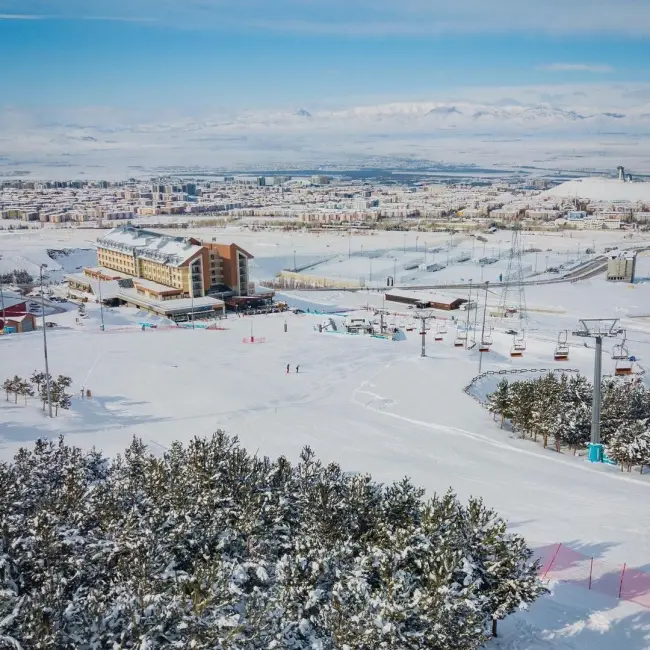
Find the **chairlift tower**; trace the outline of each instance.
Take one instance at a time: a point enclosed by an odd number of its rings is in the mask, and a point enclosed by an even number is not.
[[[498,310],[501,318],[505,318],[511,310],[516,310],[517,317],[522,327],[527,318],[527,314],[523,267],[522,262],[523,246],[523,242],[521,225],[517,223],[513,228],[512,233],[511,247],[508,260],[508,264],[504,279]]]
[[[591,440],[589,446],[589,462],[603,462],[603,446],[601,442],[600,431],[601,396],[602,356],[602,339],[616,337],[623,331],[617,327],[619,319],[580,319],[581,329],[572,333],[573,335],[588,338],[594,338],[596,342],[592,407]]]
[[[421,357],[426,357],[426,334],[427,330],[426,325],[428,321],[435,319],[434,315],[428,312],[419,312],[415,317],[421,321],[421,328],[420,333],[422,338],[421,341]]]

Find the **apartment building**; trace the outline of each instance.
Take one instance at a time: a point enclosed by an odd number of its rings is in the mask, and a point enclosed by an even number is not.
[[[101,268],[115,271],[134,280],[134,286],[140,280],[149,281],[140,283],[163,300],[204,296],[231,292],[237,296],[248,296],[249,276],[248,261],[253,256],[235,244],[205,243],[192,237],[176,237],[134,227],[130,225],[125,225],[113,229],[97,240],[98,263]]]

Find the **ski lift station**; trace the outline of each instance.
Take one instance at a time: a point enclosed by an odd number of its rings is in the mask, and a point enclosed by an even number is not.
[[[409,291],[394,289],[385,294],[386,300],[411,305],[417,308],[424,309],[435,309],[447,311],[458,310],[464,304],[468,302],[468,298],[456,297],[450,297],[430,292],[423,292]]]

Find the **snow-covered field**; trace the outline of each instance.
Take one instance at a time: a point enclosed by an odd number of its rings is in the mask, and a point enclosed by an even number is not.
[[[450,326],[443,342],[428,341],[428,358],[420,358],[420,338],[414,331],[402,342],[314,331],[323,316],[287,314],[226,319],[223,330],[164,329],[165,322],[157,320],[158,329],[142,332],[137,324],[147,317],[131,308],[105,312],[106,332],[99,331],[99,307],[91,305],[82,326],[75,324],[75,311],[49,317],[61,326],[47,332],[51,373],[72,376],[74,397],[71,411],[49,421],[36,400],[17,405],[0,399],[0,458],[5,460],[40,436],[64,433],[72,443],[118,454],[135,434],[158,453],[175,440],[184,440],[222,428],[239,436],[246,447],[261,454],[296,456],[309,443],[323,460],[340,462],[347,471],[369,472],[381,482],[408,476],[431,492],[453,487],[461,497],[480,494],[537,548],[560,543],[601,560],[641,568],[650,566],[650,537],[646,534],[650,513],[650,483],[645,475],[620,473],[616,468],[589,465],[583,457],[555,453],[502,431],[487,412],[461,389],[478,373],[478,353],[453,347],[454,328]],[[581,283],[530,288],[527,294],[531,315],[525,358],[513,361],[508,353],[512,341],[501,326],[496,330],[493,350],[484,358],[483,369],[572,367],[590,374],[594,353],[575,338],[569,362],[551,361],[558,330],[577,328],[577,317],[619,317],[628,331],[630,350],[644,364],[650,357],[650,325],[637,318],[650,302],[650,284],[609,284],[600,277]],[[572,586],[560,584],[528,612],[507,620],[500,639],[490,646],[504,650],[650,648],[650,611]],[[348,251],[348,239],[335,235],[320,238],[231,231],[212,234],[241,244],[257,256],[258,269],[272,270],[277,260],[299,249],[305,256]],[[38,333],[0,337],[0,366],[4,376],[29,374],[42,367],[42,334]],[[38,261],[45,248],[86,248],[81,234],[56,233],[63,240],[52,243],[45,234],[27,241],[0,239],[0,252]],[[367,303],[380,306],[383,298],[378,293],[314,292],[298,295],[327,304],[359,308]],[[400,247],[402,234],[363,237],[370,247]],[[81,386],[92,389],[92,400],[78,399]],[[252,332],[259,343],[242,343]],[[604,370],[612,371],[612,362],[605,358]],[[407,322],[411,316],[395,317],[396,322]],[[394,311],[407,312],[402,305],[393,305]],[[498,294],[488,300],[496,305]]]

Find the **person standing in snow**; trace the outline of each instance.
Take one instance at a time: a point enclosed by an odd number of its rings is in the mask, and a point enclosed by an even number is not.
[[[286,369],[286,373],[289,374],[290,372],[290,364],[287,364]]]
[[[85,390],[83,386],[81,388],[80,394],[81,392],[81,399],[83,400],[85,396]]]
[[[296,365],[296,373],[299,373],[299,365]]]

